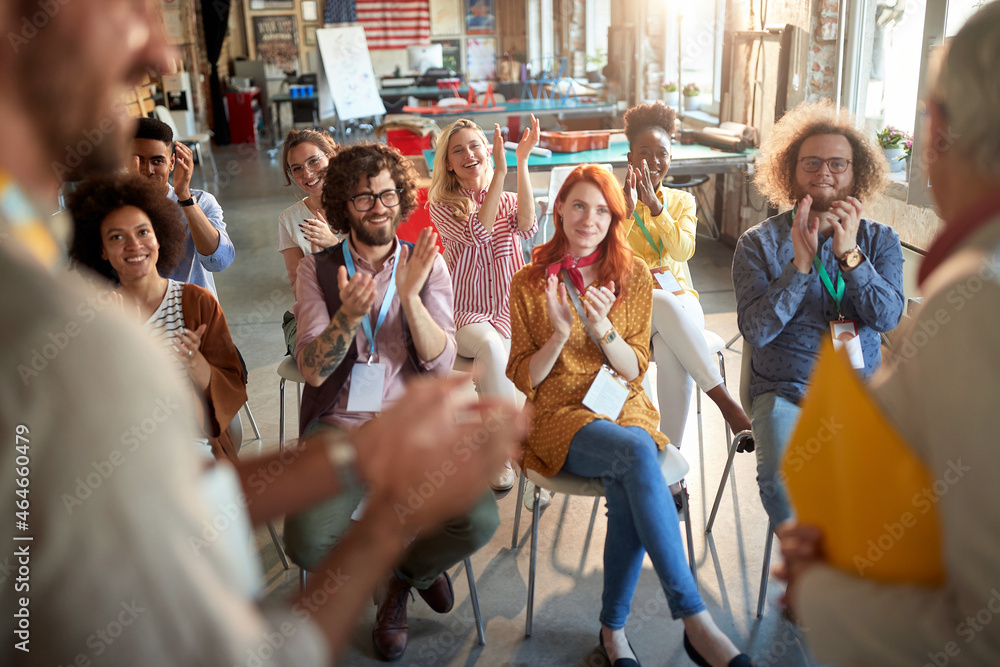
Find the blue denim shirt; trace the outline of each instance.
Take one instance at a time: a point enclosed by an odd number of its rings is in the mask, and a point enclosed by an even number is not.
[[[235,258],[235,248],[226,230],[226,225],[223,218],[223,210],[214,196],[202,190],[190,188],[191,194],[210,222],[219,231],[220,237],[218,247],[211,255],[201,255],[196,249],[189,230],[186,216],[182,215],[181,221],[185,229],[186,236],[184,253],[177,268],[167,277],[180,282],[192,283],[207,289],[218,298],[212,273],[222,271],[232,264]],[[168,184],[168,198],[176,202],[178,199],[173,187]]]
[[[751,395],[773,392],[797,405],[804,394],[822,336],[829,335],[829,322],[839,318],[834,300],[823,285],[815,268],[807,274],[799,273],[793,265],[794,251],[791,235],[792,210],[770,218],[746,231],[738,241],[732,268],[739,329],[753,349]],[[903,314],[902,255],[898,234],[890,227],[874,221],[861,219],[856,240],[865,258],[857,268],[844,274],[845,293],[841,304],[844,318],[857,320],[865,363],[862,376],[867,379],[879,366],[881,359],[879,332],[896,328]],[[834,283],[839,269],[832,251],[832,237],[824,239],[821,235],[818,257]]]

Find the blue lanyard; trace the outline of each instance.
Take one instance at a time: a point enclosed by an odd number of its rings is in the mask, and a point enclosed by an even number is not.
[[[368,364],[371,364],[375,353],[375,338],[384,321],[396,291],[395,278],[401,250],[400,243],[397,239],[397,248],[394,255],[393,266],[389,283],[386,293],[383,300],[373,332],[370,313],[363,318],[362,323],[363,331],[370,344]],[[349,240],[343,241],[345,263],[349,279],[355,275],[356,271],[349,247]]]

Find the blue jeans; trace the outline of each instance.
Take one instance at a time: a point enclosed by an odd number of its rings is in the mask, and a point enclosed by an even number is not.
[[[797,405],[779,396],[774,392],[767,392],[754,397],[750,416],[756,445],[757,467],[757,477],[762,503],[773,525],[776,526],[793,517],[783,475],[780,469],[782,458],[801,411]]]
[[[624,628],[641,570],[644,556],[647,550],[664,591],[674,620],[691,616],[705,609],[687,562],[679,528],[678,516],[670,492],[661,473],[657,445],[648,432],[637,426],[624,427],[604,419],[597,419],[579,430],[572,439],[570,449],[562,470],[582,477],[601,478],[605,488],[608,522],[604,556],[604,587],[600,620],[603,625],[614,630]]]

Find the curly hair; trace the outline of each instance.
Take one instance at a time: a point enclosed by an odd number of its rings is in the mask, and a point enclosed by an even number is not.
[[[852,116],[845,110],[836,108],[831,100],[800,104],[786,113],[774,126],[768,139],[764,141],[756,160],[754,184],[760,193],[776,206],[791,206],[795,204],[795,180],[799,151],[803,142],[813,135],[834,134],[842,136],[850,143],[852,151],[853,182],[851,195],[863,202],[868,201],[884,187],[888,168],[888,164],[872,133],[858,129]]]
[[[418,175],[411,162],[396,149],[380,143],[367,142],[344,147],[330,159],[322,192],[322,207],[332,229],[341,234],[347,234],[350,230],[350,215],[347,209],[348,199],[352,196],[361,176],[366,175],[370,180],[385,170],[389,170],[396,187],[401,189],[399,205],[401,220],[405,221],[418,205],[417,181]]]
[[[69,254],[76,264],[87,267],[117,284],[121,282],[110,262],[101,256],[103,245],[100,225],[108,215],[127,206],[137,207],[149,217],[159,248],[156,268],[160,275],[166,275],[175,268],[183,255],[186,233],[180,220],[183,213],[178,205],[166,197],[159,185],[142,176],[116,174],[91,178],[79,184],[68,200],[68,209],[74,221],[74,234]]]
[[[309,143],[315,146],[332,158],[336,153],[338,149],[336,142],[327,132],[308,129],[304,130],[291,129],[286,136],[283,145],[281,162],[286,186],[290,186],[292,182],[290,169],[288,163],[288,155],[291,150],[300,144]]]
[[[624,131],[629,142],[631,145],[642,132],[652,129],[662,130],[669,137],[673,136],[676,114],[676,110],[658,101],[651,104],[643,104],[627,110],[624,115]]]
[[[481,128],[469,119],[458,119],[446,127],[438,137],[434,166],[427,202],[451,207],[452,217],[458,222],[466,222],[476,206],[472,199],[460,192],[462,186],[456,174],[447,169],[448,152],[451,137],[461,130],[470,129],[478,132],[484,145],[489,148],[490,144]],[[493,169],[487,166],[489,182],[493,177]]]
[[[627,290],[628,280],[633,268],[633,252],[626,239],[624,222],[627,218],[627,211],[622,190],[614,176],[602,167],[594,164],[582,164],[570,173],[557,195],[557,201],[564,204],[574,186],[580,182],[589,182],[598,187],[606,201],[612,217],[605,237],[600,245],[603,252],[598,265],[598,281],[602,285],[614,280],[617,300],[613,309],[623,300]],[[564,230],[562,216],[553,201],[554,234],[552,238],[543,245],[535,247],[532,252],[532,261],[527,270],[527,281],[539,289],[544,289],[548,265],[562,260],[569,251],[569,242]]]

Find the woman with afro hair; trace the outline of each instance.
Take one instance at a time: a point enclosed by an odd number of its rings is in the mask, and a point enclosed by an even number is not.
[[[196,405],[205,404],[199,421],[205,436],[197,441],[206,455],[236,460],[236,447],[229,432],[229,425],[247,399],[245,373],[221,308],[212,293],[194,284],[181,283],[162,276],[170,272],[181,258],[185,234],[181,224],[182,214],[177,204],[167,199],[149,180],[142,177],[117,175],[95,178],[81,183],[69,200],[68,207],[75,221],[75,231],[70,253],[77,266],[87,267],[110,281],[128,313],[136,313],[142,325],[176,362],[177,369],[189,379]]]
[[[717,366],[713,364],[702,334],[705,320],[687,263],[695,251],[697,219],[695,199],[689,192],[661,187],[671,162],[671,137],[674,130],[675,110],[659,102],[635,107],[627,111],[624,117],[626,136],[629,142],[628,171],[623,191],[630,217],[626,230],[627,239],[635,254],[646,261],[659,287],[654,290],[652,312],[652,349],[657,368],[657,392],[660,414],[660,430],[677,446],[681,442],[694,382],[719,406],[725,420],[735,432],[750,430],[751,424],[745,412],[729,393]]]

